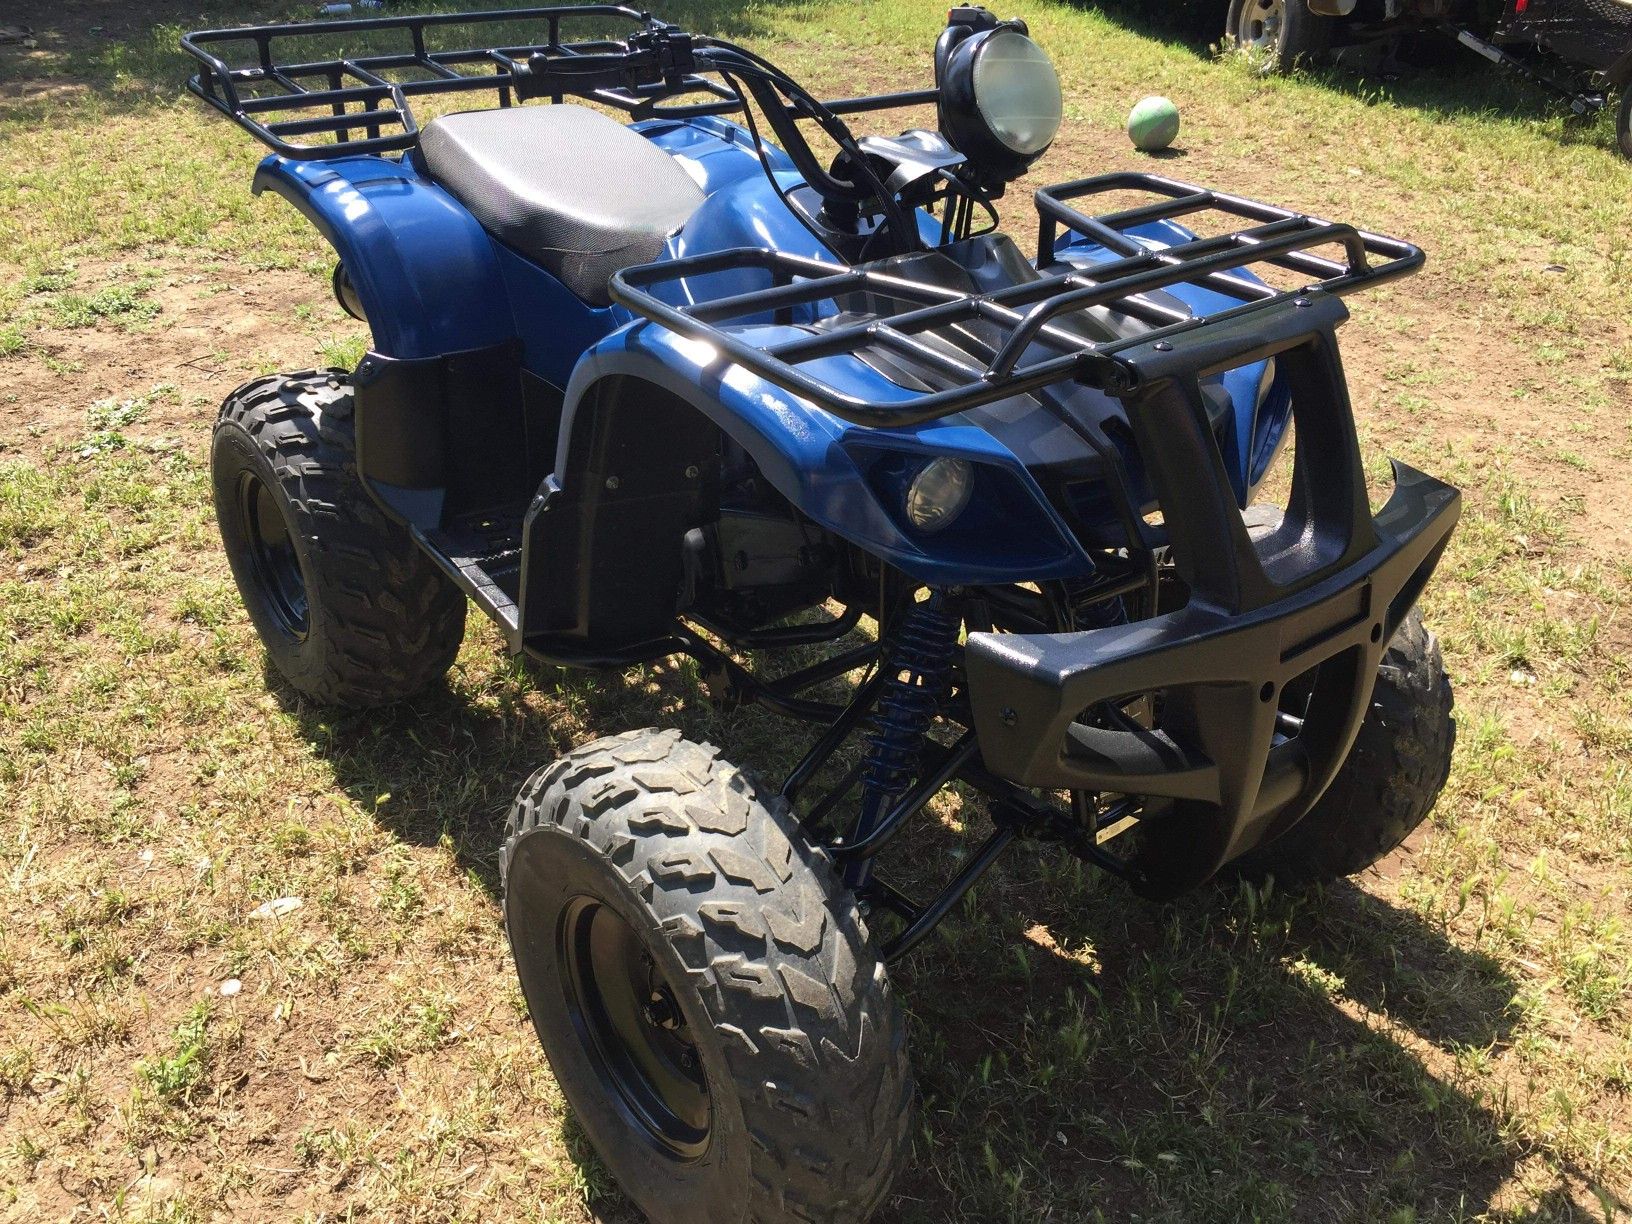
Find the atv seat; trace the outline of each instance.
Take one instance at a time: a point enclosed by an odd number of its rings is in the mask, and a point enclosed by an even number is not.
[[[668,236],[680,228],[706,197],[678,163],[649,141],[598,111],[568,103],[448,114],[427,124],[419,142],[429,174],[461,202],[493,236],[544,267],[579,297],[596,306],[609,304],[608,279],[617,270],[656,259]]]

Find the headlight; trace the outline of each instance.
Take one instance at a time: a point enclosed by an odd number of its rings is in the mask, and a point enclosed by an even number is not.
[[[1044,50],[1012,24],[966,35],[949,48],[940,66],[940,126],[947,139],[988,177],[1006,181],[1023,173],[1051,144],[1062,121],[1063,105],[1058,75]]]
[[[966,507],[973,491],[974,475],[972,465],[966,460],[943,457],[932,460],[921,469],[908,486],[904,506],[906,517],[913,527],[926,534],[937,532],[948,526]]]
[[[1057,75],[1045,52],[1030,38],[1011,31],[997,31],[975,52],[973,67],[974,103],[991,132],[1008,149],[1021,156],[1038,156],[1050,145],[1060,127],[1062,116],[1062,96]]]

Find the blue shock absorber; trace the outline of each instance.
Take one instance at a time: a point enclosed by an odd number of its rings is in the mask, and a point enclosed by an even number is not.
[[[863,838],[885,817],[915,778],[928,732],[949,692],[960,617],[949,611],[938,592],[906,611],[884,666],[886,678],[868,725],[862,776],[863,787],[860,812],[852,840]],[[852,888],[861,885],[869,875],[869,861],[850,863],[844,875]]]

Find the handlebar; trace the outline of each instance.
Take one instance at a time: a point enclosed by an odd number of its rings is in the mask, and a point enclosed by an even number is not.
[[[638,90],[646,86],[663,85],[672,93],[694,93],[699,84],[691,34],[674,27],[655,22],[631,35],[622,50],[595,53],[534,51],[525,61],[515,63],[511,71],[517,95],[523,100],[613,89]]]
[[[301,160],[398,153],[417,146],[421,132],[411,101],[422,96],[495,91],[502,106],[513,99],[578,97],[622,109],[636,119],[742,113],[757,142],[756,109],[808,185],[827,200],[879,200],[890,230],[915,238],[916,229],[863,154],[841,115],[937,102],[938,88],[823,102],[773,65],[734,43],[690,33],[619,3],[587,5],[279,24],[197,31],[184,35],[180,46],[202,66],[187,87],[280,156]],[[382,49],[308,61],[310,39],[379,37]],[[825,166],[799,127],[800,121],[816,121],[842,151],[838,162]],[[589,21],[628,23],[617,39],[592,35],[575,42],[563,38],[564,27]],[[511,41],[522,24],[535,26],[528,41]],[[279,53],[291,42],[301,50],[289,57]],[[700,94],[701,100],[662,102]],[[431,31],[444,46],[432,49]],[[486,63],[492,72],[471,71]]]
[[[524,99],[582,94],[602,89],[643,90],[656,98],[695,92],[703,81],[698,72],[715,72],[740,85],[760,109],[782,147],[807,183],[825,199],[862,200],[876,193],[877,185],[844,178],[821,164],[796,122],[802,118],[819,121],[842,147],[854,139],[840,120],[779,70],[734,44],[706,37],[697,39],[676,27],[656,25],[631,35],[622,51],[562,54],[536,51],[512,70],[518,98]]]

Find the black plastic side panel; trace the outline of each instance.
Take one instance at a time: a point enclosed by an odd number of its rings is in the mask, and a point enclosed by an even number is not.
[[[545,480],[554,470],[560,431],[564,397],[561,390],[530,371],[523,369],[520,376],[526,460],[526,485],[530,494],[540,488]]]
[[[651,384],[631,378],[611,377],[601,382],[578,403],[565,467],[548,480],[546,493],[535,502],[524,530],[521,615],[522,639],[530,644],[543,640],[611,650],[667,633],[672,627],[684,576],[685,533],[717,518],[720,437],[716,427],[684,400]]]
[[[383,494],[376,486],[427,493],[434,490],[444,494],[447,482],[446,421],[441,371],[442,359],[396,360],[370,352],[354,371],[356,427],[359,474],[379,498]],[[401,499],[384,494],[388,512],[411,518]]]
[[[420,359],[394,359],[371,351],[354,371],[358,464],[363,480],[388,513],[423,530],[433,530],[467,514],[527,504],[554,455],[535,457],[529,445],[534,433],[549,433],[551,395],[533,390],[524,398],[519,343],[511,343]],[[553,435],[538,439],[538,449],[553,452]],[[560,395],[553,391],[554,414],[558,420]],[[540,423],[530,431],[532,416]]]
[[[503,349],[454,354],[447,358],[443,368],[448,422],[449,491],[447,512],[451,517],[525,503],[537,487],[536,481],[529,485],[520,377],[520,345]]]
[[[1147,823],[1138,865],[1152,895],[1174,895],[1206,879],[1224,863],[1296,823],[1319,798],[1339,769],[1365,716],[1381,654],[1439,559],[1459,515],[1459,494],[1447,485],[1396,463],[1394,493],[1378,516],[1371,515],[1353,416],[1334,331],[1345,315],[1339,301],[1312,295],[1277,313],[1225,321],[1179,345],[1153,341],[1123,355],[1138,376],[1126,401],[1139,452],[1165,520],[1172,561],[1190,596],[1184,607],[1151,619],[1074,634],[970,634],[965,652],[970,704],[983,758],[991,772],[1020,785],[1146,796],[1165,800],[1171,815]],[[1298,440],[1289,505],[1278,527],[1254,538],[1238,510],[1200,392],[1199,379],[1217,368],[1275,355],[1290,385]],[[1139,729],[1078,725],[1083,711],[1136,694],[1162,693],[1158,723]],[[1283,727],[1280,700],[1287,688],[1313,675],[1313,694],[1294,735]]]

